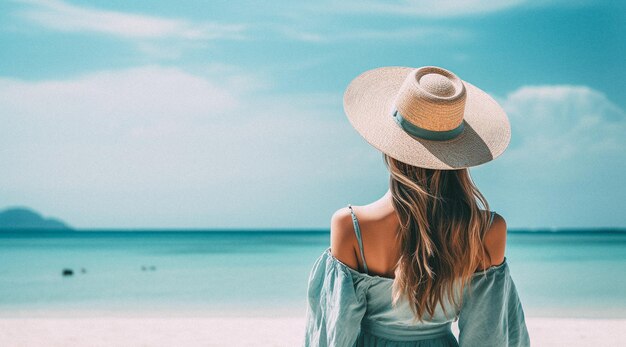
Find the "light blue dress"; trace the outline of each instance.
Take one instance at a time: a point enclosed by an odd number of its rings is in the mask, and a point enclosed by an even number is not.
[[[479,346],[489,347],[518,346],[530,346],[529,337],[521,304],[506,261],[501,264],[476,273],[463,293],[463,306],[458,310],[448,302],[438,306],[432,318],[425,318],[422,322],[413,320],[413,314],[406,301],[401,301],[395,309],[391,305],[391,294],[393,279],[367,274],[367,267],[363,254],[361,234],[356,215],[352,212],[353,221],[365,273],[354,270],[334,257],[328,247],[316,261],[310,273],[307,294],[306,328],[303,346],[320,347],[330,346],[337,347],[370,346],[402,347]],[[451,324],[458,319],[459,340],[451,333]],[[490,212],[492,222],[494,212]]]

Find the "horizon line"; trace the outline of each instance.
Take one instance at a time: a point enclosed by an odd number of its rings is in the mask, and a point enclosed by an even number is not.
[[[15,232],[31,232],[54,233],[99,233],[97,232],[146,233],[321,233],[330,233],[330,228],[76,228],[58,229],[36,228],[0,228],[0,233]],[[585,228],[579,227],[574,228],[512,228],[507,230],[508,233],[519,234],[622,234],[626,234],[626,228],[604,227]]]

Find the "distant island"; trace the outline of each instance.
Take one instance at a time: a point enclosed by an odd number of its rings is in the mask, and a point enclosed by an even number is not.
[[[72,228],[62,221],[54,218],[45,218],[42,215],[31,209],[23,207],[13,207],[0,211],[0,231],[25,230],[52,230],[56,231],[65,230],[71,230]]]

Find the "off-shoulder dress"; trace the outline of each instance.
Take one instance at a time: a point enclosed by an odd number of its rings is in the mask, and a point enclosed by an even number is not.
[[[349,347],[358,346],[417,347],[472,346],[486,347],[529,346],[530,342],[522,307],[515,285],[511,277],[506,259],[500,264],[474,274],[469,284],[463,291],[462,306],[457,308],[450,304],[439,305],[434,316],[415,321],[407,302],[403,301],[394,308],[391,303],[391,292],[393,279],[369,274],[363,253],[362,237],[356,215],[349,205],[365,273],[351,268],[335,258],[328,247],[315,262],[310,273],[307,292],[306,327],[303,346],[316,347]],[[451,332],[451,323],[458,320],[459,340]],[[494,211],[489,222],[493,222]]]

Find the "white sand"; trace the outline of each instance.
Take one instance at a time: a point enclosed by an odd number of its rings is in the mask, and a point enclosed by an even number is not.
[[[187,318],[178,316],[170,317],[105,317],[96,318],[78,317],[0,318],[0,346],[246,346],[300,346],[304,328],[304,318],[294,317],[207,317]],[[579,319],[557,318],[526,318],[533,346],[611,346],[624,345],[626,338],[626,319]]]

